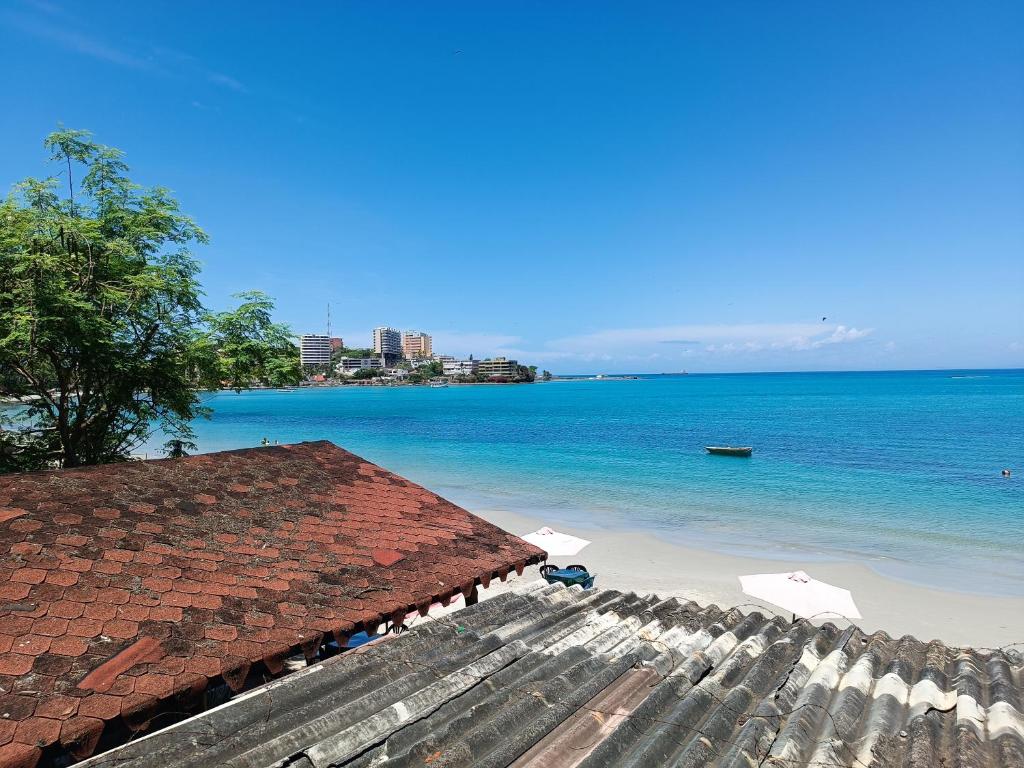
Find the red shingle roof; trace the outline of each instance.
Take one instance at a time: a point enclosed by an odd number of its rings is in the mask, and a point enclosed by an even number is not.
[[[339,637],[450,598],[543,559],[542,551],[422,488],[327,442],[315,442],[163,460],[3,476],[0,482],[0,765],[34,765],[47,746],[82,757],[92,753],[106,724],[115,720],[137,730],[170,704],[185,709],[218,677],[237,690],[259,665],[276,675],[286,657],[302,649],[311,656],[330,632]]]

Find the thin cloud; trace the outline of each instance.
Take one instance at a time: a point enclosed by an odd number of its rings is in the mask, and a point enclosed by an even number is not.
[[[874,330],[838,325],[823,325],[819,323],[749,323],[745,324],[712,324],[609,329],[547,341],[536,348],[518,346],[502,350],[511,356],[538,362],[575,362],[582,363],[614,361],[618,363],[641,362],[657,359],[691,359],[724,357],[735,358],[749,357],[753,359],[773,353],[794,353],[805,354],[831,346],[855,343],[870,335]],[[671,346],[682,347],[678,351],[668,354],[660,354]]]
[[[873,329],[858,329],[854,327],[847,328],[845,325],[838,325],[832,334],[813,343],[817,347],[833,344],[839,344],[853,342],[865,338],[873,332]]]
[[[247,90],[243,84],[234,78],[223,73],[215,72],[208,72],[207,78],[211,83],[228,88],[237,92],[245,92]]]
[[[198,59],[190,54],[160,46],[143,46],[147,51],[145,58],[130,50],[127,46],[118,46],[84,30],[79,22],[63,9],[41,0],[31,0],[25,5],[36,13],[9,12],[0,14],[0,22],[24,33],[50,42],[66,50],[101,61],[130,69],[186,78],[202,78],[213,85],[241,93],[247,92],[245,85],[231,75],[209,69]]]
[[[872,334],[874,329],[858,329],[854,327],[848,328],[843,325],[838,325],[822,333],[820,328],[818,334],[799,334],[788,339],[772,342],[772,349],[799,351],[812,350],[836,344],[844,344],[860,340]]]
[[[61,16],[65,15],[63,9],[53,3],[47,2],[44,0],[24,0],[24,3],[48,15]]]
[[[6,24],[32,36],[50,41],[66,49],[95,59],[131,69],[142,70],[154,69],[151,62],[108,44],[102,40],[81,31],[69,28],[64,21],[59,25],[23,14],[9,13],[2,16]]]
[[[682,339],[698,344],[708,344],[756,342],[765,344],[778,343],[796,339],[811,339],[833,330],[835,326],[823,327],[819,324],[807,323],[749,323],[745,324],[702,324],[641,328],[609,329],[552,340],[546,346],[551,349],[583,351],[633,348],[660,343],[667,339]]]

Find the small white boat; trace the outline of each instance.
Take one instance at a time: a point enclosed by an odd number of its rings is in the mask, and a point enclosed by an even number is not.
[[[446,388],[449,386],[447,382],[432,382],[429,384],[430,388]]]

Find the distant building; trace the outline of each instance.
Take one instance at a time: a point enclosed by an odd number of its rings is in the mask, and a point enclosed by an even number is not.
[[[517,360],[510,360],[504,357],[496,357],[496,358],[479,361],[477,372],[487,377],[498,376],[512,378],[517,376],[519,367]]]
[[[300,337],[300,361],[302,366],[311,366],[327,364],[331,362],[332,345],[330,336],[315,334],[305,334]]]
[[[403,356],[407,359],[418,359],[431,357],[432,353],[432,339],[430,335],[416,331],[407,331],[402,334],[402,348]]]
[[[358,370],[372,368],[378,369],[385,368],[386,364],[383,356],[378,357],[361,358],[349,357],[342,357],[336,365],[335,370],[338,375],[346,376],[350,376]]]
[[[338,337],[332,337],[330,340],[332,351],[336,351],[344,347],[344,343],[342,338]]]
[[[390,327],[378,327],[373,330],[373,349],[375,354],[384,356],[388,364],[396,362],[403,357],[402,341],[402,337],[399,331]]]
[[[480,365],[480,361],[471,359],[465,360],[453,360],[442,360],[443,374],[447,376],[470,376],[476,374]]]

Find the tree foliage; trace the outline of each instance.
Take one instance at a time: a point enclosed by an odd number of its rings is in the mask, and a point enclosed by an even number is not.
[[[197,391],[227,378],[235,387],[248,380],[282,380],[292,375],[283,362],[285,330],[269,322],[270,300],[260,294],[242,294],[243,305],[231,313],[211,314],[202,306],[197,264],[188,247],[208,240],[204,232],[180,210],[177,201],[162,187],[145,188],[130,181],[121,151],[95,143],[86,131],[60,130],[48,136],[44,143],[65,178],[25,179],[0,204],[0,383],[6,395],[26,398],[24,406],[0,409],[0,471],[47,466],[72,466],[124,460],[157,429],[183,445],[193,445],[189,422],[204,413]]]
[[[301,377],[300,361],[290,329],[286,326],[272,322],[273,300],[258,290],[235,294],[242,302],[236,310],[206,314],[207,331],[203,342],[213,349],[216,365],[214,375],[220,382],[237,390],[259,383],[280,386],[297,383]]]
[[[382,377],[386,375],[382,369],[376,368],[360,368],[352,374],[351,378],[357,380],[363,380]]]
[[[425,378],[437,377],[443,375],[443,363],[439,361],[431,361],[417,366],[416,371]]]
[[[380,355],[374,352],[373,348],[350,348],[342,347],[332,352],[332,363],[338,363],[342,357],[363,358],[380,357]]]

